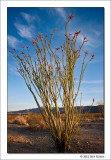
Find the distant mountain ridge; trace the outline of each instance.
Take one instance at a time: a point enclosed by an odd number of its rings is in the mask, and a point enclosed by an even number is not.
[[[35,114],[33,113],[38,113],[39,114],[40,113],[39,108],[31,108],[33,109],[28,109],[16,111],[11,111],[7,113],[10,114],[27,114],[29,112]],[[88,112],[90,108],[90,112],[88,113],[100,113],[101,111],[100,106],[92,106],[91,110],[90,107],[91,106],[84,106],[83,111],[83,113]],[[65,113],[64,110],[65,109],[60,107],[59,109],[61,114],[64,113]],[[53,113],[57,112],[56,111],[56,109],[54,108],[52,108]],[[77,108],[78,112],[80,109],[79,105]],[[41,107],[41,110],[44,111],[44,109],[45,108]]]

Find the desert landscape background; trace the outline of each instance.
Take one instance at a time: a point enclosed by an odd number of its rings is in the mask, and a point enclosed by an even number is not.
[[[41,114],[39,113],[39,109],[32,109],[28,110],[25,110],[12,112],[8,112],[7,117],[7,152],[10,153],[57,153],[57,151],[53,140],[50,133],[48,126],[46,127],[45,123],[42,118]],[[75,136],[70,145],[70,149],[69,153],[104,153],[104,116],[103,107],[105,106],[101,105],[103,106],[93,106],[90,111],[91,112],[87,114],[85,122],[81,125],[81,128],[76,136]],[[62,120],[64,123],[65,116],[63,108],[60,108]],[[82,115],[83,114],[89,109],[88,107],[84,107]],[[79,111],[79,107],[77,107],[78,109]],[[53,109],[54,113],[55,109]],[[76,125],[75,128],[76,130]]]

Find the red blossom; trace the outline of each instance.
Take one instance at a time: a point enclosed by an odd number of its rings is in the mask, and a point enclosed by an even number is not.
[[[21,54],[23,54],[25,53],[21,51]]]
[[[12,49],[15,50],[15,49],[16,48]]]
[[[72,35],[70,32],[69,35]]]
[[[93,57],[90,59],[94,59],[95,55],[95,54],[90,55]]]
[[[45,36],[46,39],[47,35],[47,33]]]
[[[83,35],[84,41],[88,38],[87,37]]]
[[[31,46],[26,46],[25,44],[26,48],[29,48]]]
[[[23,57],[21,60],[24,61]]]
[[[11,53],[12,53],[12,51],[8,51]]]
[[[21,47],[24,48],[24,46]]]
[[[19,58],[18,54],[17,57]]]
[[[54,49],[59,50],[61,48],[56,48]]]
[[[74,33],[73,40],[74,40],[76,36]]]
[[[66,36],[69,41],[70,39],[68,35],[67,34]]]
[[[43,33],[39,33],[40,37]]]
[[[34,38],[36,42],[37,40],[38,42],[37,37]]]
[[[87,37],[83,35],[84,41],[85,42],[89,41],[87,39],[86,41]]]
[[[22,69],[19,69],[20,72],[22,72]]]
[[[74,10],[73,13],[71,15],[70,14],[68,18],[71,19],[73,19],[74,15],[73,17]]]
[[[82,30],[78,31],[78,33],[76,30],[75,35],[79,35],[81,31]]]
[[[61,49],[63,53],[63,46],[61,46]]]
[[[58,29],[53,29],[53,31],[56,31]]]
[[[81,48],[83,47],[79,45],[80,50]]]
[[[88,56],[88,51],[87,50],[84,52],[86,57],[87,54]]]
[[[94,103],[94,99],[93,97],[93,101]]]
[[[52,73],[54,72],[50,71],[51,74],[54,74]]]
[[[36,41],[32,40],[33,45],[36,43],[34,42]]]
[[[85,41],[83,42],[85,42],[89,41],[87,40]]]
[[[79,50],[74,51],[77,53]]]

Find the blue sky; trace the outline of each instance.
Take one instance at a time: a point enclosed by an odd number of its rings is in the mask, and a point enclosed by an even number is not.
[[[91,105],[93,97],[95,100],[95,106],[99,101],[103,101],[104,87],[104,8],[99,7],[93,8],[35,8],[13,7],[8,7],[7,12],[7,34],[8,46],[7,51],[11,50],[15,47],[19,55],[20,51],[21,53],[22,47],[25,44],[30,46],[30,51],[33,56],[34,50],[31,42],[32,38],[36,36],[39,32],[44,34],[42,36],[48,35],[47,39],[49,40],[53,29],[57,28],[53,40],[53,44],[52,48],[60,47],[64,43],[65,39],[65,24],[68,19],[68,17],[74,10],[74,18],[69,24],[68,29],[68,33],[73,33],[77,30],[81,30],[81,34],[78,36],[77,47],[82,43],[83,35],[87,35],[88,42],[85,44],[81,53],[81,59],[78,61],[77,66],[76,74],[77,80],[77,84],[78,84],[80,68],[82,63],[82,59],[84,54],[84,51],[88,50],[89,52],[87,59],[91,58],[91,54],[95,53],[95,57],[93,61],[89,64],[86,70],[81,86],[80,91],[83,95],[82,102],[83,105]],[[26,86],[24,81],[22,77],[17,73],[16,69],[17,63],[11,54],[7,53],[8,55],[8,111],[20,110],[24,109],[35,108],[37,107],[32,95]],[[79,106],[80,98],[80,93],[77,99],[77,103]],[[39,102],[40,100],[38,96]],[[40,101],[41,106],[42,105]]]

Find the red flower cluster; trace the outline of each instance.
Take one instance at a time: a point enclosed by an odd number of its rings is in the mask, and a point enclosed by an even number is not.
[[[71,15],[70,14],[68,18],[71,19],[73,19],[74,15],[73,17],[74,12],[73,10],[73,13]]]
[[[84,40],[84,42],[87,42],[89,40],[85,40],[88,38],[85,36],[83,36]]]
[[[69,41],[70,39],[68,35],[67,34],[66,36]]]
[[[36,41],[32,40],[33,45],[36,43],[34,42]]]
[[[56,48],[54,49],[59,50],[61,48]]]
[[[74,34],[73,39],[74,40],[76,36],[76,34]]]
[[[82,47],[82,46],[79,45],[80,51]]]
[[[23,54],[25,53],[21,51],[21,54]]]
[[[53,29],[55,31],[58,29]]]
[[[90,55],[93,57],[90,59],[94,59],[95,55],[95,54]]]
[[[39,33],[39,34],[41,37],[43,33]]]
[[[80,31],[76,31],[75,34],[75,35],[79,35],[81,31],[80,29]]]
[[[26,46],[25,44],[26,48],[29,48],[31,46]]]
[[[88,38],[87,37],[83,35],[84,41]]]
[[[46,39],[47,35],[47,33],[45,36]]]
[[[88,51],[87,50],[84,52],[86,57],[87,54],[88,56]]]
[[[69,36],[73,34],[69,33]]]
[[[80,50],[76,50],[75,53],[76,53]]]

